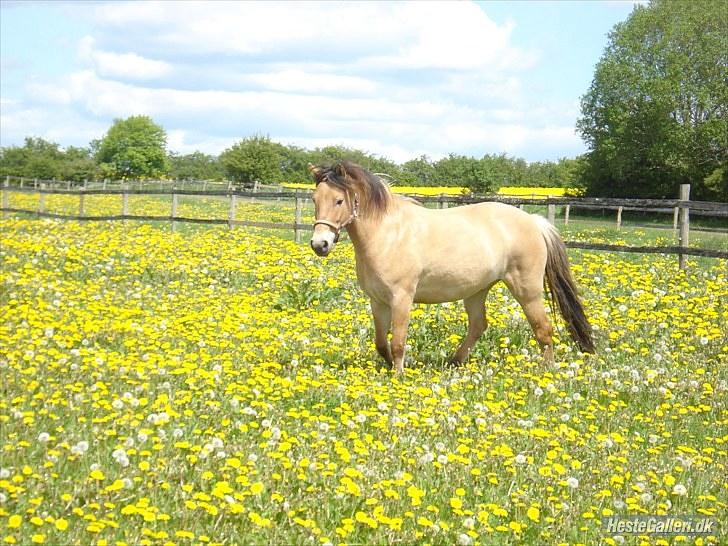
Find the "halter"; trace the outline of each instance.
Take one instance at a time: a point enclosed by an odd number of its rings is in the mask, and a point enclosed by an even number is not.
[[[359,204],[358,194],[354,194],[354,199],[351,213],[348,219],[339,225],[327,220],[316,220],[313,224],[314,229],[317,224],[322,224],[332,228],[335,234],[334,243],[337,243],[339,239],[340,231],[358,218]],[[349,195],[347,192],[347,200],[349,199]]]

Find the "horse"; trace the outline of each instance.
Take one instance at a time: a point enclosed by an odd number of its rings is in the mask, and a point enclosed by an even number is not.
[[[395,195],[384,181],[355,163],[344,161],[328,166],[308,165],[316,185],[312,197],[315,207],[315,218],[310,246],[319,257],[326,257],[333,251],[342,230],[346,229],[354,248],[358,283],[370,299],[375,332],[375,346],[382,358],[399,374],[403,373],[406,341],[411,306],[415,303],[439,303],[463,300],[468,320],[468,332],[450,359],[451,364],[465,363],[473,346],[486,329],[485,301],[491,286],[502,280],[523,309],[546,362],[553,363],[553,329],[544,306],[544,286],[547,285],[572,337],[583,353],[595,353],[591,327],[579,299],[563,241],[555,227],[541,216],[529,214],[514,206],[496,202],[486,202],[445,209],[429,209],[412,199]]]

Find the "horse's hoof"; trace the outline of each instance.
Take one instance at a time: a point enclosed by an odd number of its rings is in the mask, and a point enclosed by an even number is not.
[[[463,362],[459,359],[454,356],[452,356],[446,360],[446,366],[451,367],[457,367],[462,366]]]

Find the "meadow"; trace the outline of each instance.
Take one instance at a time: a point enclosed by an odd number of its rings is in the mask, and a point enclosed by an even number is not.
[[[713,536],[669,538],[606,534],[601,527],[602,516],[635,514],[706,515],[725,523],[728,509],[728,283],[725,260],[691,259],[687,271],[678,270],[676,257],[570,251],[573,268],[597,339],[597,355],[578,353],[559,323],[554,366],[544,366],[520,308],[501,285],[494,288],[487,304],[490,327],[465,366],[449,369],[443,362],[466,329],[461,303],[414,308],[405,374],[396,378],[377,360],[368,304],[355,279],[352,246],[344,241],[328,259],[317,259],[307,246],[262,230],[183,225],[174,233],[163,223],[57,221],[12,217],[1,220],[0,363],[0,539],[5,544],[312,544],[720,544],[728,540],[725,524]],[[240,218],[291,222],[292,212],[283,204],[239,203]],[[130,197],[130,213],[168,213],[168,201]],[[614,241],[609,229],[570,227],[571,239]],[[659,241],[659,235],[638,231],[618,235],[629,244]],[[78,202],[48,195],[47,206],[76,211]],[[180,200],[180,215],[203,215],[197,204]],[[87,209],[108,210],[107,197],[87,198]]]

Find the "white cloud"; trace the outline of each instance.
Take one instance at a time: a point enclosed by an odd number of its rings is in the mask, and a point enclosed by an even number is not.
[[[364,77],[341,75],[324,71],[317,73],[308,72],[301,69],[287,69],[283,70],[275,70],[265,73],[256,73],[248,75],[243,78],[268,90],[283,92],[292,92],[310,94],[330,94],[333,90],[338,94],[353,94],[370,95],[378,91],[383,91],[377,83]]]
[[[170,133],[170,149],[189,152],[195,131],[174,125],[187,122],[190,127],[204,125],[206,133],[215,133],[215,128],[224,124],[228,137],[215,136],[214,143],[228,146],[235,137],[240,138],[255,133],[269,133],[274,139],[295,141],[298,145],[334,143],[344,143],[401,161],[426,153],[435,159],[452,151],[477,155],[504,151],[513,154],[522,154],[527,146],[542,141],[552,146],[561,142],[572,145],[575,139],[572,125],[554,126],[550,121],[556,114],[552,111],[534,109],[530,116],[517,109],[476,107],[450,102],[435,102],[421,96],[419,100],[398,102],[384,97],[338,97],[269,91],[244,91],[238,92],[206,90],[196,91],[165,88],[152,88],[100,78],[92,70],[71,74],[67,80],[33,88],[36,97],[74,106],[97,117],[106,119],[144,114],[163,121]],[[212,154],[218,152],[211,143],[198,139],[193,143]],[[267,129],[271,126],[282,127],[276,134]],[[528,126],[535,121],[542,126]]]
[[[79,115],[68,109],[44,108],[32,107],[28,108],[12,103],[8,104],[4,100],[0,112],[0,127],[2,127],[0,145],[5,146],[22,143],[26,137],[40,137],[60,144],[64,147],[71,145],[86,146],[93,139],[101,137],[108,128],[108,124]]]
[[[174,129],[167,132],[167,142],[168,148],[176,153],[183,154],[188,154],[197,151],[212,155],[217,155],[222,151],[232,146],[238,139],[228,137],[226,138],[220,138],[183,129]]]
[[[80,144],[100,136],[114,118],[146,114],[167,128],[169,148],[182,154],[196,150],[217,154],[237,140],[256,133],[268,134],[275,140],[307,147],[342,144],[401,161],[426,154],[435,159],[452,152],[478,156],[487,153],[559,157],[582,149],[573,131],[572,105],[545,108],[526,93],[523,79],[539,59],[538,52],[524,50],[513,43],[513,24],[497,25],[477,5],[466,2],[122,2],[100,4],[94,8],[95,30],[78,43],[79,69],[55,80],[26,85],[28,104],[3,117],[2,138],[28,127],[53,126],[61,143]],[[57,125],[72,122],[72,128]]]
[[[131,80],[146,80],[163,78],[172,72],[172,66],[167,62],[149,59],[133,53],[116,53],[95,49],[95,41],[93,37],[87,36],[82,39],[79,48],[79,56],[82,61],[92,66],[101,76]]]
[[[101,25],[138,35],[146,34],[145,41],[163,51],[173,50],[177,54],[201,55],[206,53],[250,56],[282,54],[295,57],[305,55],[307,60],[342,58],[341,66],[387,69],[446,69],[465,70],[492,66],[501,70],[522,69],[534,61],[534,54],[518,49],[511,42],[512,25],[498,26],[475,3],[466,2],[159,2],[102,4],[96,10],[96,18]]]

